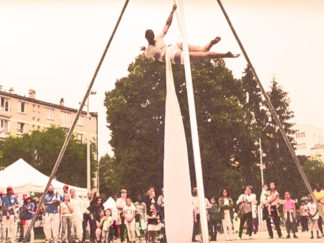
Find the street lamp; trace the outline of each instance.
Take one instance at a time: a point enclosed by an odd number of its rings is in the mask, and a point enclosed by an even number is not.
[[[90,191],[91,189],[91,171],[90,154],[90,137],[88,137],[86,138],[87,142],[87,190]],[[90,108],[89,101],[90,95],[95,95],[96,93],[97,92],[92,90],[89,95],[87,99],[87,116],[88,122],[91,118],[90,112]]]
[[[264,183],[264,175],[263,170],[266,168],[264,164],[263,163],[263,157],[267,156],[265,155],[267,154],[263,153],[262,146],[261,138],[259,138],[259,142],[254,143],[257,145],[258,143],[259,147],[260,161],[261,162],[256,165],[259,167],[260,167],[261,177],[261,187],[263,187]]]

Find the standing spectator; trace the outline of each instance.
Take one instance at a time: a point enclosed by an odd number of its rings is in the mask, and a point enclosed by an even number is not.
[[[271,239],[273,239],[273,231],[271,225],[271,219],[272,219],[274,224],[279,238],[282,238],[282,235],[280,227],[280,215],[278,210],[279,204],[279,193],[277,192],[276,185],[273,181],[271,184],[270,182],[270,191],[267,202],[266,203],[268,210],[269,215],[266,220],[268,232]]]
[[[224,188],[222,191],[222,194],[220,198],[219,197],[220,216],[222,220],[223,230],[224,230],[225,238],[226,240],[230,240],[230,235],[232,235],[232,227],[233,209],[234,205],[233,201],[229,196],[228,189]]]
[[[160,216],[156,207],[155,204],[152,203],[150,206],[150,210],[147,217],[148,221],[148,226],[147,239],[147,243],[155,243],[155,241],[156,233],[161,230],[160,220]]]
[[[98,196],[99,197],[94,197],[90,203],[90,205],[88,209],[90,212],[90,241],[94,242],[96,238],[97,220],[99,217],[100,219],[100,214],[103,209],[102,202],[101,198]]]
[[[155,204],[157,203],[156,200],[155,190],[154,187],[150,187],[147,193],[147,196],[145,200],[146,208],[149,209],[151,204]]]
[[[44,224],[44,228],[45,240],[46,242],[50,242],[53,235],[53,239],[54,243],[58,242],[59,235],[60,219],[59,210],[60,200],[60,196],[56,194],[54,194],[54,188],[51,184],[48,189],[48,191],[44,198],[43,202],[45,207]]]
[[[131,199],[129,198],[127,198],[125,207],[123,209],[123,215],[127,229],[128,239],[130,243],[135,243],[136,239],[135,234],[135,215],[136,209],[132,203]]]
[[[35,214],[36,210],[36,206],[34,202],[32,201],[30,196],[28,196],[25,202],[22,207],[22,211],[24,212],[24,217],[26,221],[25,220],[24,229],[24,237],[26,237],[26,233],[29,226],[30,225],[33,218]],[[30,242],[34,242],[34,230],[32,226],[30,233]]]
[[[193,188],[192,193],[192,201],[194,220],[193,229],[192,242],[197,242],[196,237],[197,233],[198,235],[200,231],[200,211],[199,200],[197,192],[197,188]],[[205,203],[206,212],[207,214],[207,210],[211,207],[211,205],[208,199],[206,198],[205,197],[204,203]]]
[[[63,187],[63,195],[61,197],[61,201],[64,201],[64,196],[65,194],[69,194],[69,187],[66,183]]]
[[[269,216],[269,213],[267,203],[269,194],[268,185],[266,184],[264,184],[262,188],[262,190],[260,198],[260,204],[262,211],[262,220],[266,220]]]
[[[109,234],[110,236],[110,228],[113,224],[114,219],[113,221],[112,213],[111,209],[107,209],[105,212],[105,216],[106,216],[103,223],[103,233],[102,237],[104,241],[104,243],[109,243],[110,241]]]
[[[72,218],[73,208],[70,202],[70,198],[69,194],[64,194],[63,201],[60,205],[61,206],[62,222],[62,234],[61,238],[62,242],[72,242],[72,233],[71,235],[72,227]]]
[[[5,230],[7,230],[8,236],[8,240],[11,241],[9,240],[16,241],[17,223],[18,219],[17,215],[16,210],[19,206],[18,201],[16,196],[14,196],[14,195],[12,187],[7,187],[7,195],[2,197],[3,217],[2,216],[3,224],[3,233],[5,237]]]
[[[290,237],[290,231],[292,231],[293,235],[293,237],[297,239],[296,232],[297,228],[296,221],[296,212],[295,201],[291,199],[290,193],[289,192],[285,192],[285,199],[283,203],[283,210],[285,221],[287,233],[287,237],[285,238],[289,239]]]
[[[134,205],[136,209],[136,217],[135,215],[136,223],[136,233],[139,239],[141,240],[141,231],[142,231],[146,230],[147,226],[146,220],[147,210],[146,205],[143,201],[143,199],[141,195],[138,195],[137,200],[138,201],[134,203]]]
[[[252,188],[249,186],[247,186],[244,194],[240,195],[239,199],[237,201],[237,205],[239,205],[241,217],[240,224],[239,234],[239,238],[243,239],[242,238],[242,235],[244,224],[247,220],[248,231],[247,231],[251,239],[252,237],[252,202],[253,204],[256,200],[256,195],[254,194],[252,194]]]
[[[89,207],[90,207],[90,203],[92,200],[93,196],[93,192],[91,191],[90,190],[87,194],[87,198],[86,198],[82,200],[83,204],[83,216],[82,227],[83,233],[82,237],[82,241],[83,243],[86,239],[87,226],[89,223],[89,228],[90,226],[90,220],[91,222]]]
[[[212,241],[216,241],[217,237],[217,224],[220,218],[219,206],[218,205],[216,202],[216,201],[215,197],[211,197],[210,201],[211,205],[211,206],[208,211],[209,215],[209,220],[208,224],[210,239]]]
[[[84,210],[83,207],[83,203],[79,196],[76,195],[76,193],[75,189],[70,189],[70,194],[71,196],[70,203],[73,209],[72,218],[72,230],[74,242],[81,242],[82,238],[82,219]]]
[[[162,191],[161,196],[160,194],[157,200],[157,203],[161,217],[161,221],[164,222],[164,190],[162,187]]]
[[[118,212],[118,218],[116,222],[116,225],[118,225],[117,236],[118,237],[120,237],[122,241],[125,237],[125,232],[126,234],[125,228],[125,224],[123,214],[123,210],[126,205],[127,194],[127,190],[122,188],[120,198],[119,197],[116,201],[116,205]]]
[[[324,236],[323,231],[322,223],[323,224],[322,216],[321,216],[324,211],[323,209],[324,205],[324,191],[321,186],[322,185],[318,184],[319,183],[315,184],[314,196],[318,203],[320,207],[318,223],[318,227],[322,235],[323,236]]]
[[[319,225],[318,227],[319,212],[317,208],[316,204],[311,197],[309,200],[309,203],[307,204],[309,216],[310,226],[311,235],[311,239],[314,239],[314,233],[316,230],[317,238],[321,238],[319,235]]]
[[[299,207],[300,219],[302,228],[302,232],[308,231],[308,208],[305,202],[302,202],[300,208]]]

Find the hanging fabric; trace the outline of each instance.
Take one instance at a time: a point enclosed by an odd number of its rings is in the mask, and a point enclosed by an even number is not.
[[[191,188],[189,166],[186,139],[181,112],[175,89],[171,61],[168,47],[166,54],[166,84],[167,90],[165,112],[165,127],[164,150],[164,187],[165,217],[166,237],[168,243],[191,243],[192,232],[193,228],[193,214]]]

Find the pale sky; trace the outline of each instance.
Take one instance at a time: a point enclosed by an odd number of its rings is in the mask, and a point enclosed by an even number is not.
[[[35,89],[37,99],[55,103],[64,97],[66,106],[76,108],[83,97],[104,48],[111,33],[124,2],[120,0],[81,0],[41,0],[37,1],[23,0],[0,0],[0,83],[7,91],[11,86],[19,95],[28,95],[28,89]],[[222,0],[224,5],[250,57],[263,84],[267,89],[274,75],[291,99],[291,107],[295,112],[297,123],[308,123],[324,129],[324,101],[323,97],[324,79],[324,31],[324,0]],[[103,155],[111,151],[108,144],[109,132],[106,126],[106,110],[103,104],[105,91],[113,89],[116,80],[127,74],[128,66],[140,52],[138,48],[146,44],[144,33],[148,27],[157,32],[161,31],[172,7],[173,0],[130,0],[129,4],[95,84],[93,89],[98,93],[90,98],[90,110],[99,113],[99,154]],[[212,50],[222,52],[230,50],[240,54],[240,50],[215,0],[184,0],[186,21],[189,43],[203,45],[216,36],[222,36],[222,41]],[[240,77],[246,65],[243,56],[238,59],[226,61],[229,68],[233,70],[235,77]],[[175,18],[165,42],[172,43],[178,40],[178,27]]]

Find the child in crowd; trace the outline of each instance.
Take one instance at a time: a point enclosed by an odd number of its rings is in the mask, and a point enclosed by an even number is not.
[[[293,237],[297,239],[296,232],[297,228],[296,223],[296,212],[295,201],[291,199],[290,193],[289,192],[285,192],[285,199],[283,203],[283,210],[286,227],[287,233],[287,237],[285,238],[289,239],[290,237],[290,232],[294,233],[293,234]]]
[[[305,202],[302,202],[300,208],[299,207],[300,219],[302,228],[302,232],[303,232],[307,231],[308,233],[308,208]]]
[[[96,242],[99,243],[101,242],[102,237],[103,225],[106,220],[105,212],[104,210],[100,210],[98,217],[96,219],[96,227],[97,227],[95,232],[96,238]]]
[[[208,210],[209,216],[208,226],[209,228],[209,232],[211,239],[209,240],[213,241],[216,241],[217,235],[217,224],[220,219],[219,207],[216,201],[215,197],[211,197],[210,202],[211,202],[211,206]]]
[[[308,204],[307,203],[309,217],[310,225],[311,235],[311,239],[314,239],[314,233],[316,230],[317,238],[321,238],[319,235],[319,227],[318,225],[319,213],[317,209],[316,203],[314,202],[312,198],[310,198]]]
[[[126,204],[123,209],[123,216],[125,220],[125,224],[127,229],[128,238],[130,243],[134,243],[136,242],[135,229],[135,215],[136,209],[134,205],[132,205],[132,202],[130,198],[127,198],[126,203]]]
[[[134,205],[136,209],[135,222],[136,220],[135,226],[136,224],[136,233],[137,237],[141,240],[141,235],[146,231],[147,227],[146,216],[147,212],[146,205],[143,201],[143,199],[141,195],[138,195],[137,200],[138,201],[134,203]]]
[[[103,220],[103,236],[102,234],[103,242],[105,243],[109,243],[110,241],[109,236],[110,232],[110,228],[113,224],[113,220],[112,213],[111,209],[107,209],[105,212],[105,218]]]
[[[73,208],[70,202],[70,198],[69,194],[64,194],[63,199],[64,201],[60,204],[62,217],[62,226],[61,224],[62,230],[62,234],[61,238],[62,242],[67,242],[65,241],[72,242],[72,233],[71,235],[72,227],[72,218]]]

